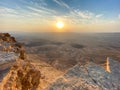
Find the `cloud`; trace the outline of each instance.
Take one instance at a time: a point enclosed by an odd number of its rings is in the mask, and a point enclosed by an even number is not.
[[[91,19],[94,15],[94,13],[87,11],[80,11],[79,10],[78,15],[80,15],[81,18],[86,19]]]
[[[103,14],[100,14],[96,15],[96,18],[99,18],[103,16]]]
[[[94,24],[106,24],[112,22],[112,20],[110,20],[104,19],[104,15],[102,14],[97,14],[93,12],[91,12],[87,10],[81,11],[82,10],[78,10],[74,9],[76,10],[72,10],[68,13],[62,16],[59,17],[63,18],[61,19],[68,23],[77,25],[81,25]]]
[[[24,10],[26,12],[31,13],[31,15],[38,15],[36,16],[40,15],[39,16],[43,15],[44,16],[48,16],[49,14],[49,16],[53,15],[57,13],[55,10],[48,8],[47,7],[47,2],[46,4],[45,0],[35,0],[37,1],[31,0],[31,3],[28,4],[28,1],[24,1],[25,6],[26,8],[25,9],[27,10],[21,9]],[[39,2],[39,3],[38,4],[38,2]]]
[[[45,0],[35,0],[37,1],[31,0],[18,0],[19,2],[19,3],[16,1],[15,9],[14,7],[8,8],[6,7],[7,3],[6,3],[5,7],[3,2],[2,5],[4,6],[0,6],[0,16],[5,17],[13,18],[17,17],[21,17],[21,19],[24,18],[22,19],[27,19],[25,20],[36,18],[43,19],[47,18],[46,19],[49,17],[51,17],[57,13],[55,10],[48,8],[47,7],[47,3],[45,3]],[[14,3],[15,5],[15,2]],[[38,2],[40,3],[37,3]]]
[[[16,10],[4,7],[0,7],[0,16],[4,17],[8,16],[12,16],[16,17],[18,13]]]
[[[13,9],[12,9],[4,7],[0,7],[0,14],[4,14],[11,13],[11,14],[14,13],[15,15],[16,11]]]
[[[88,20],[94,18],[95,18],[95,14],[91,12],[87,11],[75,10],[71,11],[68,15],[70,15],[70,16],[75,18],[78,19],[76,18],[81,19]]]
[[[119,20],[120,18],[120,13],[118,16]]]
[[[33,12],[31,13],[43,14],[49,14],[50,12],[39,9],[40,8],[30,7],[28,6],[27,8]]]
[[[21,17],[16,19],[16,20],[20,19],[22,22],[22,20],[24,21],[25,20],[26,22],[31,20],[31,23],[35,23],[36,22],[41,23],[39,22],[43,23],[43,21],[48,22],[52,21],[53,22],[57,20],[59,19],[57,18],[59,18],[67,23],[75,24],[75,25],[92,24],[99,24],[103,23],[102,24],[110,22],[113,23],[113,21],[107,21],[107,19],[104,19],[105,14],[97,13],[97,14],[88,10],[84,10],[76,9],[71,8],[69,5],[64,2],[64,0],[51,0],[54,2],[58,5],[68,10],[68,12],[63,13],[59,15],[59,11],[58,11],[55,9],[50,8],[46,2],[45,1],[47,0],[17,0],[21,2],[19,3],[17,1],[15,8],[13,7],[9,8],[0,6],[0,16],[5,17],[11,17],[9,18],[13,17],[12,20],[15,17]],[[120,13],[118,16],[119,20],[120,18]],[[18,4],[22,4],[23,5],[20,5]]]
[[[61,0],[52,0],[59,5],[68,9],[70,9],[69,5],[68,5],[64,2]]]

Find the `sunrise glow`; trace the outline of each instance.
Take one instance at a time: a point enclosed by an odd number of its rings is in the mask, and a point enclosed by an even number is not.
[[[99,0],[101,1],[93,0],[92,2],[89,0],[44,0],[0,0],[0,31],[23,31],[46,32],[58,31],[75,32],[120,32],[119,25],[120,27],[120,1],[118,0]]]
[[[62,29],[64,27],[64,23],[62,21],[58,21],[56,24],[56,26],[58,29]]]

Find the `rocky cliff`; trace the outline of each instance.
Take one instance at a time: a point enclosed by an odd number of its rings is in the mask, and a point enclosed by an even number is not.
[[[23,44],[20,43],[16,41],[16,39],[8,33],[0,33],[0,65],[1,69],[0,67],[1,72],[0,73],[0,77],[2,82],[1,83],[0,90],[26,90],[36,88],[39,84],[39,82],[41,75],[40,71],[33,65],[27,61],[23,61],[26,59],[25,54],[25,50]]]
[[[11,39],[12,36],[10,34],[6,33],[0,33],[0,42],[1,44],[0,49],[1,47],[0,54],[0,80],[1,78],[0,85],[0,90],[37,90],[35,89],[40,90],[45,88],[58,77],[63,73],[59,71],[58,71],[51,66],[45,63],[35,59],[39,59],[32,55],[27,55],[27,58],[26,55],[25,50],[23,44],[17,42],[17,41],[14,37],[14,41],[12,40]],[[5,39],[6,38],[8,39]]]
[[[22,44],[19,44],[19,46],[22,46],[20,47],[19,47],[17,46],[18,42],[16,41],[15,37],[12,36],[8,33],[0,33],[0,82],[6,73],[10,68],[17,58],[21,58],[22,54],[19,53],[22,52],[25,54],[25,52],[23,52],[22,48],[20,48],[23,47]]]

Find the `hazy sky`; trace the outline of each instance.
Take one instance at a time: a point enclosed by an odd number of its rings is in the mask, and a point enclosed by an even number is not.
[[[0,0],[0,31],[6,30],[7,31],[37,31],[46,32],[46,31],[50,32],[56,31],[58,30],[55,25],[57,21],[61,21],[64,22],[65,26],[63,29],[63,31],[72,32],[120,32],[120,0]]]

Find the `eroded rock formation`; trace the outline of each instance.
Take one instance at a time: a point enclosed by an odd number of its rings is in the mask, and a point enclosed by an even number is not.
[[[6,75],[2,82],[1,89],[2,90],[29,90],[36,89],[40,83],[41,73],[34,65],[28,62],[26,62],[22,60],[17,60],[11,68],[10,72]]]
[[[15,37],[12,36],[8,33],[0,33],[0,51],[3,51],[9,53],[10,52],[14,52],[19,54],[19,58],[21,59],[25,59],[26,58],[26,54],[25,49],[23,44],[16,41]]]

